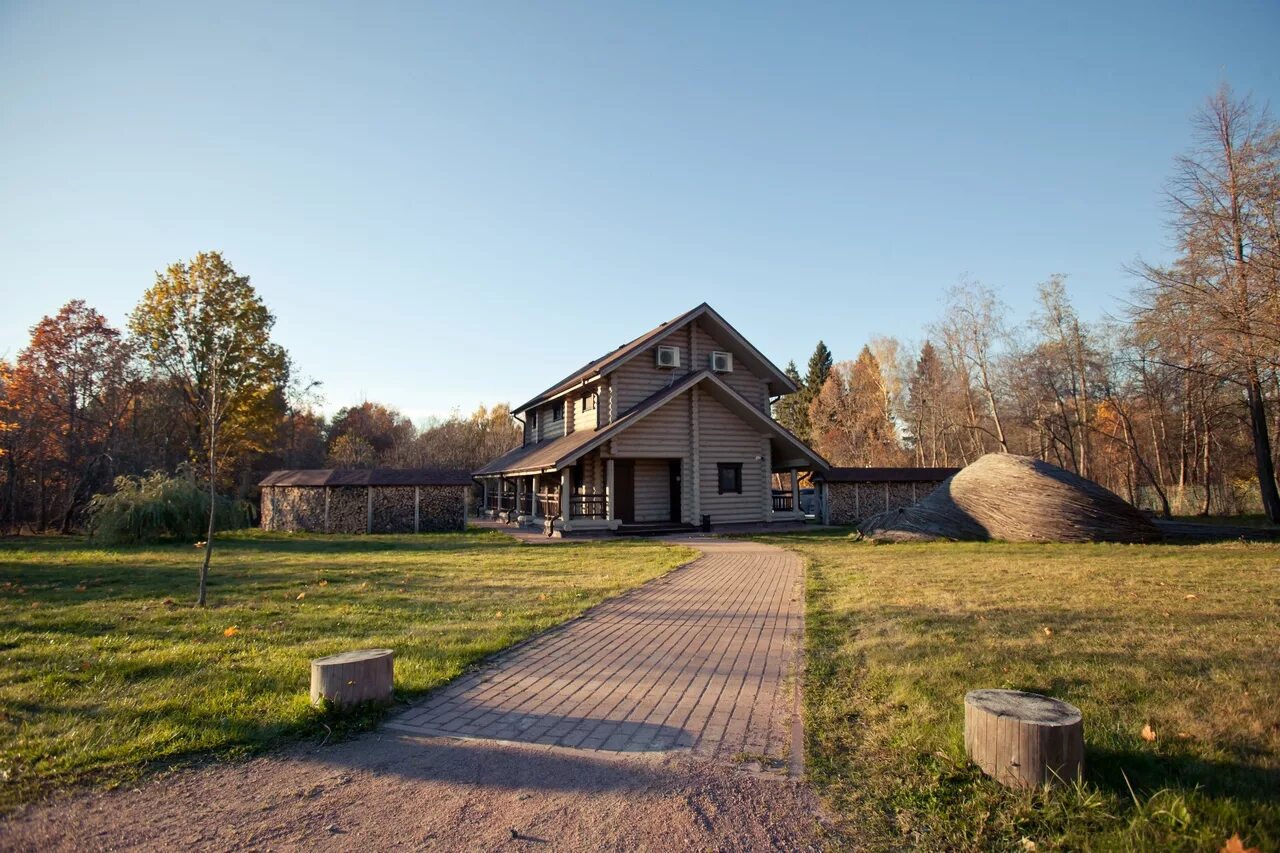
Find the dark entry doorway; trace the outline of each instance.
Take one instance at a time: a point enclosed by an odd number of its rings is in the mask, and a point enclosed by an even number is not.
[[[681,494],[681,480],[682,462],[678,460],[671,460],[669,464],[670,492],[670,522],[679,523],[682,519]]]
[[[614,467],[615,511],[618,519],[627,524],[635,523],[635,471],[634,462],[629,460],[615,460]]]

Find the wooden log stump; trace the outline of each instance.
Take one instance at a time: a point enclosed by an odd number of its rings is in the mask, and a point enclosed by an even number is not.
[[[310,697],[314,705],[325,699],[340,708],[371,701],[391,702],[393,687],[393,649],[366,649],[332,655],[312,660]]]
[[[1083,773],[1083,728],[1081,712],[1073,705],[1042,695],[1013,690],[983,689],[966,693],[964,734],[966,753],[987,774],[1006,786],[1017,788],[1028,788],[1073,781]]]

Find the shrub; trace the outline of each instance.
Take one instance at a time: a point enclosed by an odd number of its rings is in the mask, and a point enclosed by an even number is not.
[[[92,537],[106,544],[132,544],[168,540],[193,542],[204,538],[207,532],[209,508],[208,490],[197,482],[189,467],[183,466],[174,476],[153,472],[142,477],[124,476],[116,478],[114,493],[95,495],[89,506],[89,530]],[[253,520],[253,507],[246,502],[219,495],[216,499],[215,530],[247,527]]]

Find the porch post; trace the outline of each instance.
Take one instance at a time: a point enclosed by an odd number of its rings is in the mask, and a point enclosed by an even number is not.
[[[791,491],[792,497],[793,513],[798,516],[802,514],[800,506],[799,497],[798,472],[797,468],[793,467],[790,470]]]
[[[537,473],[532,476],[532,492],[533,492],[531,512],[531,517],[540,517],[539,495],[540,489],[540,477]]]
[[[517,517],[523,514],[522,505],[522,501],[524,490],[524,478],[520,477],[516,479],[515,512]]]
[[[573,468],[567,467],[561,470],[561,506],[560,513],[563,520],[568,521],[571,516],[572,469]]]
[[[606,459],[606,518],[612,521],[615,517],[615,471],[613,458]]]
[[[489,478],[481,478],[482,492],[482,497],[480,509],[477,515],[482,518],[486,515],[489,508]]]

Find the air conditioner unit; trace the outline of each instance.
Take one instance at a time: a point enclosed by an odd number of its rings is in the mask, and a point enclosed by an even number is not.
[[[680,349],[675,346],[658,346],[656,352],[656,365],[661,368],[678,368],[680,365]]]
[[[733,368],[733,358],[731,353],[720,351],[713,351],[710,355],[710,369],[714,372],[723,373],[732,372]]]

